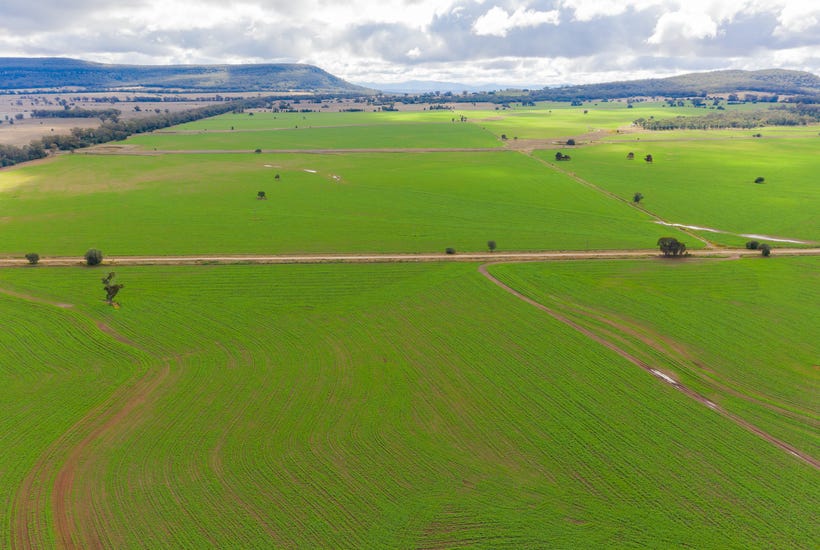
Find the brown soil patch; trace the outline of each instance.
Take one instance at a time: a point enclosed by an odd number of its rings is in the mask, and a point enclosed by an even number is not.
[[[65,309],[72,308],[74,304],[56,302],[39,297],[24,293],[1,288],[0,289],[0,294],[3,294],[35,303],[43,304]]]

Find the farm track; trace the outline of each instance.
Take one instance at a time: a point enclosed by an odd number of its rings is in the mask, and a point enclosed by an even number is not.
[[[89,457],[89,448],[104,436],[114,434],[123,423],[163,382],[169,374],[171,361],[165,360],[162,368],[146,370],[127,381],[100,403],[94,406],[81,418],[47,448],[23,481],[14,498],[14,535],[11,541],[12,548],[23,549],[48,547],[44,536],[49,532],[48,511],[50,504],[51,520],[58,548],[100,548],[106,545],[97,529],[90,494],[86,492],[80,505],[75,507],[74,481],[78,470]],[[0,293],[40,304],[45,304],[60,308],[73,308],[72,304],[55,302],[42,298],[0,288]],[[139,349],[135,343],[105,324],[91,320],[99,330],[118,342]],[[86,537],[81,541],[79,532]]]
[[[820,461],[785,442],[773,436],[751,423],[719,406],[697,392],[681,384],[643,360],[623,349],[613,342],[574,321],[562,314],[527,296],[508,286],[488,272],[487,266],[496,263],[507,263],[505,262],[494,262],[479,266],[479,272],[488,280],[506,292],[527,303],[543,311],[558,321],[572,328],[592,340],[608,348],[661,381],[665,382],[686,395],[720,414],[731,421],[815,468],[820,470]]]
[[[585,250],[563,251],[472,253],[449,254],[433,253],[395,254],[357,254],[265,255],[259,254],[237,255],[178,255],[156,256],[120,256],[106,258],[101,266],[171,265],[257,264],[297,264],[438,262],[448,261],[463,262],[509,262],[614,259],[651,259],[667,261],[686,261],[686,258],[662,258],[656,249],[637,250]],[[0,267],[20,267],[25,268],[86,266],[84,260],[77,257],[56,256],[41,258],[37,267],[30,266],[26,259],[9,257],[0,258]],[[761,256],[760,251],[736,248],[715,248],[689,251],[689,259],[711,258],[734,259],[742,257]],[[793,256],[820,255],[820,248],[776,248],[772,256]],[[15,295],[10,291],[0,290],[5,293]],[[59,307],[71,307],[65,304]]]
[[[672,225],[669,221],[646,209],[641,206],[602,188],[578,176],[573,172],[561,168],[551,163],[533,156],[528,155],[543,165],[555,171],[560,173],[582,185],[595,191],[607,197],[637,209],[643,212],[652,218],[656,223],[660,223],[667,226]],[[708,248],[714,248],[716,245],[712,242],[684,226],[677,226],[676,228],[695,239],[701,242]]]

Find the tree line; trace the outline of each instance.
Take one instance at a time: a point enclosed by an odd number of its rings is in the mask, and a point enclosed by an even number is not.
[[[820,109],[813,105],[799,105],[756,111],[734,111],[710,113],[702,116],[687,117],[683,116],[665,119],[639,118],[634,121],[635,125],[647,130],[705,129],[740,128],[748,129],[764,126],[799,126],[820,122]]]
[[[241,112],[247,108],[265,107],[271,105],[271,98],[250,98],[176,112],[160,113],[150,116],[126,120],[108,120],[96,128],[73,128],[69,134],[49,135],[33,141],[22,147],[0,144],[0,166],[5,167],[28,161],[44,158],[53,150],[73,150],[107,142],[123,140],[130,135],[144,133],[230,112]]]

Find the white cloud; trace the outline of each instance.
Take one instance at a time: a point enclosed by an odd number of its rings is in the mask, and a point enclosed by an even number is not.
[[[416,58],[420,57],[421,53],[421,51],[419,47],[414,47],[406,52],[406,56],[410,58]]]
[[[792,33],[800,33],[808,30],[820,23],[820,5],[807,2],[794,2],[785,6],[778,17],[779,24],[774,33],[779,36],[787,36]]]
[[[559,10],[543,11],[538,11],[522,8],[518,8],[511,14],[502,8],[495,6],[474,21],[472,29],[475,34],[481,36],[492,36],[505,37],[510,30],[517,28],[538,26],[544,24],[558,25],[560,21]]]
[[[658,20],[653,35],[646,40],[648,44],[673,45],[693,39],[711,38],[717,36],[718,25],[708,14],[689,11],[678,11],[663,14]]]
[[[561,6],[574,11],[574,20],[579,21],[590,21],[595,18],[613,16],[621,14],[631,7],[638,9],[643,2],[632,1],[634,2],[606,0],[561,0]],[[652,3],[651,0],[645,3]]]

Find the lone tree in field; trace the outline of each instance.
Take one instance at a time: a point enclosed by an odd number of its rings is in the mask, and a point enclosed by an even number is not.
[[[647,163],[651,163],[653,162],[653,158],[651,154],[647,154],[644,158],[644,159]]]
[[[487,242],[487,246],[490,251],[490,252],[494,252],[497,246],[497,245],[496,241],[492,240],[490,240]]]
[[[445,253],[449,255],[452,255],[456,253],[456,252],[455,248],[449,247],[448,246],[445,250]]]
[[[637,204],[637,203],[641,203],[640,202],[644,197],[641,192],[636,192],[633,196],[633,202]]]
[[[571,146],[575,146],[576,144],[575,140],[572,138],[571,138],[566,141],[566,145]]]
[[[39,262],[40,258],[39,254],[35,253],[29,253],[25,255],[25,257],[30,265],[35,265]]]
[[[659,239],[657,243],[662,253],[667,257],[672,256],[676,257],[684,255],[686,248],[685,244],[672,237],[664,237]]]
[[[94,249],[92,248],[87,251],[84,256],[86,263],[90,266],[94,266],[99,264],[103,261],[103,256],[102,252],[98,249]]]
[[[760,184],[765,182],[765,178],[763,177],[757,177],[754,181],[754,183]]]
[[[628,159],[626,160],[634,160],[635,157],[634,152],[629,152],[626,158]]]
[[[105,301],[110,305],[114,305],[113,299],[124,286],[123,284],[112,284],[112,281],[115,276],[115,272],[110,272],[106,277],[102,278],[102,282],[104,286],[106,293],[106,297]]]
[[[769,244],[764,243],[759,246],[759,249],[764,257],[768,257],[771,253],[771,248]]]
[[[281,180],[280,179],[280,175],[281,174],[277,173],[274,178],[277,181]]]
[[[259,191],[257,194],[257,199],[260,200],[266,200],[266,192],[264,191]]]

